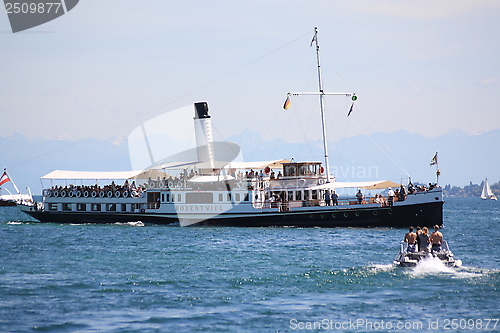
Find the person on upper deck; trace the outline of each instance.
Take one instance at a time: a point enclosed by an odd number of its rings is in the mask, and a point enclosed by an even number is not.
[[[338,205],[338,195],[337,195],[335,190],[332,190],[331,196],[332,204],[334,205]]]
[[[407,252],[411,252],[412,253],[416,252],[417,235],[413,232],[414,230],[413,226],[412,225],[409,229],[409,232],[405,234],[404,241],[408,243]]]
[[[395,195],[395,192],[391,189],[393,188],[389,188],[388,195],[388,204],[389,206],[393,206],[394,199]]]
[[[361,191],[361,189],[359,189],[356,195],[357,200],[358,204],[362,204],[364,196],[363,195]]]
[[[331,204],[331,196],[329,190],[326,190],[324,194],[325,205],[328,206],[332,205]]]

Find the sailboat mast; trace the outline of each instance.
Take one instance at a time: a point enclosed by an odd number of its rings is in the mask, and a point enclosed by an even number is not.
[[[323,88],[322,75],[320,61],[320,50],[317,37],[318,33],[317,27],[315,27],[315,33],[313,39],[314,43],[315,41],[317,59],[318,77],[319,94],[320,106],[322,129],[323,143],[325,163],[326,178],[326,182],[329,183],[330,181],[329,163],[327,142],[326,123],[324,109],[324,92]]]

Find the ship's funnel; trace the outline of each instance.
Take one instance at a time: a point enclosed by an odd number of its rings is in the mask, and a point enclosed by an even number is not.
[[[196,141],[198,161],[202,163],[207,163],[210,165],[210,169],[200,170],[203,173],[211,173],[214,168],[214,160],[213,141],[211,121],[211,117],[208,113],[209,110],[207,102],[198,102],[194,104],[195,108],[195,114],[194,121]]]

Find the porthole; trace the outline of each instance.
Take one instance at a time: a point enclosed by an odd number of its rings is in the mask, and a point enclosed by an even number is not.
[[[332,218],[336,218],[336,213],[333,213],[331,214]]]
[[[358,217],[360,216],[360,212],[355,212],[355,216]]]
[[[378,211],[373,211],[373,215],[376,216],[378,215]]]
[[[324,219],[326,217],[325,214],[321,214],[321,218]]]
[[[343,215],[345,215],[343,216],[347,218],[348,217],[348,213],[346,211]]]
[[[393,210],[391,209],[389,209],[388,212],[389,215],[393,214]]]

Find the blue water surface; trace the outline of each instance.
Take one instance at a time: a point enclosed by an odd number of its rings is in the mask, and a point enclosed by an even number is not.
[[[392,263],[406,230],[381,228],[368,229],[350,228],[185,228],[166,226],[143,226],[139,224],[72,225],[37,223],[13,207],[0,207],[0,332],[373,332],[413,331],[418,332],[500,332],[500,303],[500,202],[484,201],[477,198],[448,198],[445,204],[445,227],[442,231],[456,257],[464,262],[463,268],[451,269],[432,262],[410,269],[393,267]]]

